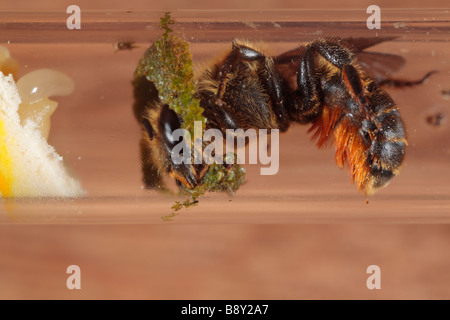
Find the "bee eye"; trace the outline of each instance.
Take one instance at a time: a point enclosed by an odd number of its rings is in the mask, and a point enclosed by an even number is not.
[[[173,110],[172,111],[166,103],[162,108],[160,115],[159,122],[159,130],[161,137],[166,145],[171,149],[180,141],[174,141],[173,136],[173,132],[181,127],[179,119],[176,113]]]

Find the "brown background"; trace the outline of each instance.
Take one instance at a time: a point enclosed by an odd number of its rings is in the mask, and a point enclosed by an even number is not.
[[[66,71],[76,79],[95,85],[102,93],[77,91],[77,103],[94,100],[101,106],[104,98],[115,107],[100,125],[97,121],[106,110],[84,108],[83,117],[70,110],[55,115],[52,142],[80,177],[90,196],[86,201],[64,203],[18,203],[24,214],[15,219],[3,211],[0,228],[0,298],[7,299],[122,299],[383,299],[448,299],[450,295],[450,260],[448,248],[450,242],[449,213],[448,158],[449,154],[448,125],[435,132],[422,123],[424,111],[413,110],[405,113],[416,149],[412,149],[409,162],[396,182],[367,205],[349,184],[346,174],[336,169],[332,160],[332,152],[318,151],[311,145],[303,128],[294,128],[281,141],[282,157],[287,160],[276,177],[260,177],[254,169],[249,169],[249,181],[230,203],[225,196],[208,196],[199,207],[183,213],[172,222],[164,223],[160,218],[174,198],[140,191],[136,141],[138,134],[132,115],[120,109],[119,103],[130,105],[130,88],[118,90],[121,83],[111,82],[117,72],[130,74],[142,51],[132,51],[130,62],[123,63],[123,56],[111,55],[103,61],[104,48],[85,53],[79,52],[79,66],[66,66]],[[212,4],[206,1],[166,1],[162,3],[143,1],[127,1],[127,6],[110,1],[77,1],[81,9],[122,9],[145,10],[180,9],[256,9],[317,8],[317,2],[268,1],[249,4],[242,1],[229,1]],[[0,3],[0,10],[64,10],[72,1]],[[378,1],[377,5],[383,8],[442,7],[446,1]],[[82,289],[71,291],[66,288],[66,267],[73,264],[79,265],[82,273]],[[51,64],[59,67],[55,57],[37,44],[33,49],[35,68]],[[373,263],[381,267],[381,290],[368,290],[366,268]],[[320,5],[325,9],[366,8],[372,1],[344,2],[324,1]],[[440,83],[448,86],[448,75],[430,81],[425,88],[437,102],[436,108],[448,108],[448,100],[437,99],[435,86]],[[410,95],[413,91],[394,94],[400,106],[409,102],[430,100],[430,94]],[[411,65],[404,75],[416,77],[433,66],[412,57]],[[26,56],[28,48],[17,46],[15,53],[19,61]],[[113,138],[100,130],[106,123],[116,130]],[[90,66],[93,76],[83,80],[82,66]],[[296,143],[306,146],[300,154],[288,147]],[[136,201],[123,203],[120,197],[136,197]],[[83,136],[99,131],[97,140]],[[105,152],[115,155],[105,162]],[[117,70],[105,70],[113,62]],[[128,79],[123,79],[122,86],[127,86]],[[444,45],[439,52],[448,52]],[[448,61],[446,55],[439,61]],[[384,49],[396,50],[388,45]],[[97,55],[94,63],[91,54]]]
[[[426,2],[419,0],[408,1],[400,0],[386,0],[373,2],[369,0],[360,1],[350,0],[339,1],[339,3],[334,1],[326,0],[319,3],[315,1],[305,1],[281,0],[277,1],[271,0],[256,1],[246,2],[237,0],[223,1],[216,1],[194,0],[190,1],[174,0],[159,1],[131,0],[126,3],[119,0],[111,1],[105,0],[89,1],[83,0],[74,2],[69,0],[58,1],[58,3],[48,0],[43,0],[38,3],[33,1],[5,1],[0,4],[0,10],[56,10],[65,9],[70,5],[75,4],[88,10],[147,10],[206,9],[254,9],[258,10],[279,9],[357,9],[366,8],[371,5],[375,4],[384,9],[401,8],[411,9],[412,8],[444,8],[448,7],[447,2],[440,0],[431,0]]]

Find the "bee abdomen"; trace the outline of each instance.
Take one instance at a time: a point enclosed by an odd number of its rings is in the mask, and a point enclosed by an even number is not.
[[[376,190],[385,186],[398,174],[405,157],[405,150],[407,145],[405,127],[395,104],[391,98],[380,88],[373,83],[369,83],[364,90],[362,101],[356,100],[349,95],[344,97],[340,100],[327,99],[321,114],[315,121],[309,130],[314,132],[313,136],[319,147],[326,145],[329,138],[333,137],[336,150],[335,159],[338,166],[342,168],[347,165],[352,181],[356,183],[359,190],[367,194],[373,194]]]
[[[373,120],[373,125],[376,129],[372,132],[373,139],[368,150],[367,161],[369,173],[365,188],[367,193],[371,193],[376,190],[387,185],[394,176],[398,174],[405,157],[405,151],[407,144],[405,127],[398,111],[395,107],[389,107],[378,114]]]

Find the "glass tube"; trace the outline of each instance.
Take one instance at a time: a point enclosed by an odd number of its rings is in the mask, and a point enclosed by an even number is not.
[[[398,105],[407,128],[409,144],[405,163],[399,176],[388,186],[369,198],[357,192],[346,171],[335,167],[333,148],[317,149],[308,132],[309,126],[293,125],[286,134],[280,135],[280,169],[274,177],[259,175],[260,166],[246,165],[247,181],[233,197],[210,193],[201,198],[198,206],[182,210],[169,223],[218,223],[377,222],[449,223],[450,219],[450,132],[448,118],[450,114],[450,15],[448,10],[382,10],[380,29],[369,29],[366,22],[370,15],[363,10],[216,11],[173,11],[174,31],[190,42],[196,72],[200,72],[229,50],[233,39],[244,39],[256,43],[268,55],[277,55],[319,37],[387,37],[391,39],[367,50],[404,56],[407,64],[393,77],[416,80],[430,71],[437,70],[424,84],[412,88],[386,89]],[[49,141],[63,157],[68,167],[80,180],[87,193],[86,197],[78,199],[4,199],[0,213],[0,223],[114,224],[131,223],[168,223],[160,218],[171,214],[173,202],[186,197],[145,190],[141,181],[139,158],[139,127],[132,113],[133,100],[131,83],[134,71],[145,50],[162,34],[159,25],[160,12],[110,11],[81,11],[81,30],[68,30],[66,22],[70,14],[63,12],[0,12],[0,41],[20,63],[19,75],[41,68],[54,68],[67,74],[75,81],[76,89],[71,96],[56,98],[60,105],[53,116]],[[122,41],[134,43],[134,49],[115,51],[114,45]]]

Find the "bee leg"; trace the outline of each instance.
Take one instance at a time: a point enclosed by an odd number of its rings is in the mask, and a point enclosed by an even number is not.
[[[290,101],[284,99],[285,94],[288,90],[288,86],[286,82],[282,79],[280,75],[273,66],[274,63],[272,59],[266,59],[266,66],[265,71],[263,75],[265,84],[267,87],[267,91],[270,96],[272,104],[272,109],[274,113],[277,118],[278,125],[281,132],[285,132],[289,128],[288,112],[287,107]]]
[[[368,102],[367,97],[363,89],[363,85],[362,80],[359,75],[357,71],[353,66],[349,64],[344,66],[342,70],[342,76],[344,85],[345,85],[356,103],[359,104],[360,110],[363,114],[366,114],[366,107]]]
[[[230,53],[227,57],[222,66],[219,73],[219,80],[218,78],[219,86],[217,92],[217,96],[221,99],[224,92],[224,84],[227,76],[235,67],[239,62],[245,61],[249,61],[249,62],[258,60],[263,61],[266,57],[261,53],[247,46],[237,43],[233,41],[232,45],[232,49]]]
[[[297,112],[298,121],[302,123],[308,123],[315,119],[322,112],[323,98],[320,76],[317,73],[317,68],[316,61],[323,65],[329,65],[327,77],[331,77],[335,73],[340,71],[346,65],[351,64],[352,60],[353,54],[349,49],[337,41],[329,40],[317,40],[307,45],[300,57],[300,62],[297,77],[298,88],[294,94],[301,102],[301,106],[294,104],[294,108]]]
[[[260,80],[266,87],[268,93],[269,93],[272,105],[272,109],[276,115],[278,124],[281,130],[283,131],[287,130],[288,125],[287,116],[286,103],[283,99],[287,84],[282,79],[278,72],[275,71],[273,59],[267,57],[260,52],[244,44],[241,44],[233,41],[232,50],[223,63],[219,72],[218,87],[216,97],[221,100],[225,91],[225,86],[227,75],[235,69],[237,64],[244,62],[257,62],[264,65],[259,74]],[[231,118],[227,114],[225,118]]]
[[[318,40],[307,46],[303,57],[300,64],[300,71],[298,75],[299,86],[304,92],[303,102],[307,108],[314,110],[323,102],[318,96],[322,96],[322,84],[319,83],[320,79],[313,75],[317,73],[315,62],[317,54],[319,62],[325,65],[325,74],[321,74],[329,81],[333,76],[341,74],[342,81],[353,98],[355,102],[359,104],[362,112],[365,112],[365,106],[368,102],[366,93],[363,88],[364,85],[363,80],[354,66],[353,58],[353,54],[351,50],[337,40]],[[314,81],[307,81],[312,78]]]

